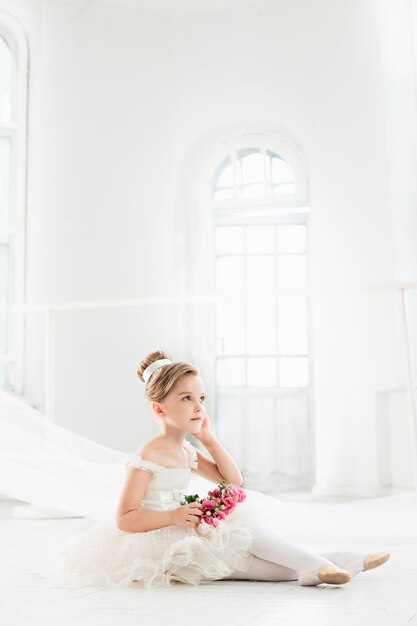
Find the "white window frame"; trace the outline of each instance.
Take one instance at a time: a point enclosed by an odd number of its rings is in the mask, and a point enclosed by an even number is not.
[[[15,222],[7,230],[6,234],[14,237],[14,254],[10,261],[12,269],[12,285],[13,301],[12,306],[25,303],[26,279],[25,273],[26,257],[26,215],[27,193],[27,138],[28,116],[28,47],[26,35],[20,23],[10,14],[4,11],[0,11],[0,35],[10,48],[16,64],[16,116],[14,122],[1,124],[0,132],[7,134],[14,134],[14,157],[11,170],[14,205],[14,214]],[[9,316],[13,351],[0,356],[0,364],[13,363],[12,387],[11,392],[23,395],[24,362],[24,316],[15,314],[12,309]]]
[[[243,148],[261,148],[261,152],[270,151],[282,158],[292,167],[295,174],[296,189],[294,194],[268,195],[257,197],[225,199],[217,200],[212,195],[211,204],[214,230],[217,226],[230,225],[244,226],[258,224],[272,225],[293,224],[303,224],[306,228],[307,285],[311,285],[311,244],[310,211],[308,199],[308,189],[307,168],[304,157],[296,141],[292,145],[277,134],[271,134],[267,133],[247,133],[238,138],[231,138],[228,150],[221,153],[217,145],[217,162],[212,170],[214,183],[219,165],[229,156]],[[251,398],[258,397],[273,398],[275,411],[282,400],[302,397],[306,399],[309,423],[308,442],[310,468],[307,475],[302,477],[299,488],[309,488],[314,478],[314,460],[315,456],[314,435],[315,429],[313,355],[311,301],[307,296],[307,330],[308,342],[307,355],[309,378],[307,387],[283,387],[279,386],[269,387],[249,386],[247,376],[244,386],[222,385],[214,381],[214,388],[217,398],[236,398],[236,402],[241,404],[244,424],[246,407]],[[217,361],[220,356],[217,341],[215,347],[214,369],[217,375]],[[243,436],[243,458],[248,459],[249,453],[246,447],[247,438]],[[290,478],[289,485],[295,488],[298,479]],[[256,476],[256,485],[263,477]],[[244,354],[246,367],[248,355]],[[250,475],[245,471],[246,478],[250,479]],[[275,357],[279,358],[278,348]],[[218,339],[216,329],[214,338]],[[216,414],[216,420],[222,418]]]

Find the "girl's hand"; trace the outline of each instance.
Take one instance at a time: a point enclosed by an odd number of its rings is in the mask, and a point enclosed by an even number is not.
[[[214,435],[211,430],[211,425],[209,417],[205,415],[202,420],[201,427],[199,431],[191,434],[204,445],[210,444],[213,439],[214,439]]]
[[[197,502],[191,502],[193,503],[186,504],[176,508],[171,511],[171,520],[173,525],[197,528],[201,522],[201,518],[202,512],[201,504]]]

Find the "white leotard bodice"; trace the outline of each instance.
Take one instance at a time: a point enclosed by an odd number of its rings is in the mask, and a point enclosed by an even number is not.
[[[189,484],[192,470],[198,468],[197,453],[197,449],[189,442],[185,440],[183,444],[184,448],[189,452],[190,458],[190,465],[183,468],[175,468],[162,466],[148,460],[142,458],[140,455],[134,454],[129,455],[125,463],[152,473],[147,489],[142,500],[141,507],[142,510],[159,511],[172,509],[180,506]]]

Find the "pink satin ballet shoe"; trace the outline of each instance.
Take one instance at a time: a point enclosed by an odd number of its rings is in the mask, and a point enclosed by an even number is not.
[[[363,560],[363,571],[365,571],[378,567],[388,561],[391,555],[387,552],[376,552],[374,553],[370,553],[366,554]]]
[[[351,574],[344,569],[332,564],[324,564],[317,569],[300,572],[298,577],[298,581],[301,586],[314,586],[323,583],[334,584],[338,585],[348,583],[351,579]]]
[[[351,574],[347,571],[334,565],[322,565],[317,571],[317,575],[321,582],[332,584],[345,584],[351,580]]]

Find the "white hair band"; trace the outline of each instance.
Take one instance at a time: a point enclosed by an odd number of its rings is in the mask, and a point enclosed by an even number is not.
[[[168,359],[160,359],[156,360],[146,367],[142,374],[142,377],[146,384],[153,373],[155,370],[164,365],[172,363],[172,360]]]

